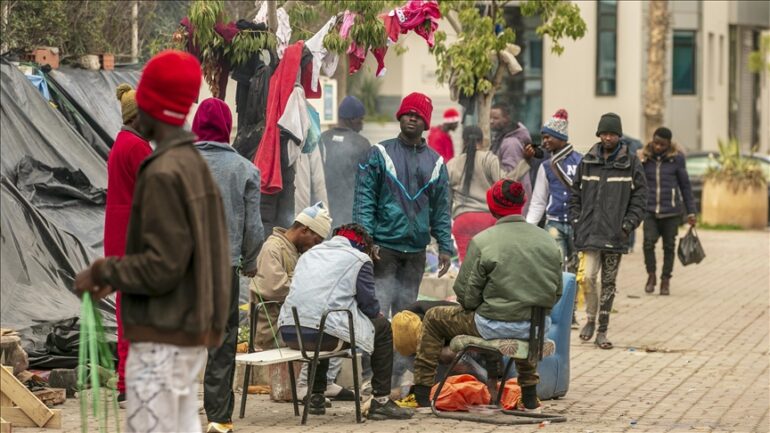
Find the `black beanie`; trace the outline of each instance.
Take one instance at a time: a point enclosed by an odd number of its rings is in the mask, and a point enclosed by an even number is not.
[[[605,113],[601,118],[599,122],[596,134],[597,138],[601,133],[609,132],[607,133],[614,133],[619,136],[623,136],[622,130],[622,126],[620,117],[614,113]]]
[[[654,132],[653,136],[657,136],[663,139],[670,140],[672,139],[672,132],[669,128],[663,127],[658,127]]]

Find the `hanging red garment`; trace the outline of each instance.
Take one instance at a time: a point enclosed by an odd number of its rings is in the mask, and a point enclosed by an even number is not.
[[[438,22],[441,16],[438,4],[435,0],[411,0],[404,6],[391,11],[383,17],[383,21],[390,40],[394,43],[398,41],[399,34],[406,34],[409,30],[413,30],[427,41],[428,45],[432,48],[435,45],[434,34],[438,27]]]
[[[278,66],[270,79],[266,112],[265,130],[254,158],[254,162],[261,173],[261,192],[267,194],[277,194],[282,190],[283,184],[281,169],[280,134],[279,128],[277,123],[284,111],[286,104],[295,84],[302,54],[303,46],[303,41],[299,41],[287,48]]]

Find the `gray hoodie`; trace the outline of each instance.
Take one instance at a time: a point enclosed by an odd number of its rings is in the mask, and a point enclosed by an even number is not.
[[[264,239],[264,232],[260,212],[260,173],[255,165],[240,155],[227,143],[205,141],[194,143],[197,149],[206,161],[213,177],[220,189],[223,201],[227,223],[231,250],[231,263],[234,268],[241,263],[243,270],[248,271],[255,269],[257,256],[261,245]]]

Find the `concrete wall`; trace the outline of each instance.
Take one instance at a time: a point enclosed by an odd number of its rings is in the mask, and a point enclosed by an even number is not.
[[[560,108],[565,108],[569,114],[569,130],[570,140],[579,150],[585,150],[597,141],[595,134],[597,123],[604,112],[615,112],[621,116],[625,135],[640,138],[643,128],[643,102],[642,95],[643,83],[642,72],[643,68],[641,52],[645,49],[642,27],[642,2],[618,2],[617,76],[615,96],[595,96],[597,28],[597,3],[592,1],[576,1],[581,10],[581,15],[587,25],[587,32],[583,39],[576,41],[564,40],[565,52],[560,56],[552,54],[550,41],[546,40],[544,44],[543,111],[544,119]]]
[[[701,150],[718,150],[718,139],[727,140],[729,133],[728,129],[729,115],[729,37],[728,10],[731,2],[721,1],[707,1],[701,3],[702,10],[701,33],[703,45],[699,51],[703,60],[700,65],[700,75],[705,86],[701,96],[701,111],[702,115],[701,130]]]

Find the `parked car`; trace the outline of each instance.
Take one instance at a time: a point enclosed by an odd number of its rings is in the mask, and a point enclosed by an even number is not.
[[[717,167],[718,163],[716,159],[718,152],[697,152],[691,153],[686,156],[686,168],[691,181],[693,194],[697,211],[701,213],[701,200],[703,188],[703,176],[709,167]],[[756,160],[759,165],[765,174],[766,179],[770,180],[770,156],[753,154],[742,154],[742,157]],[[770,182],[768,185],[768,204],[770,207]],[[770,226],[770,214],[767,221]]]

